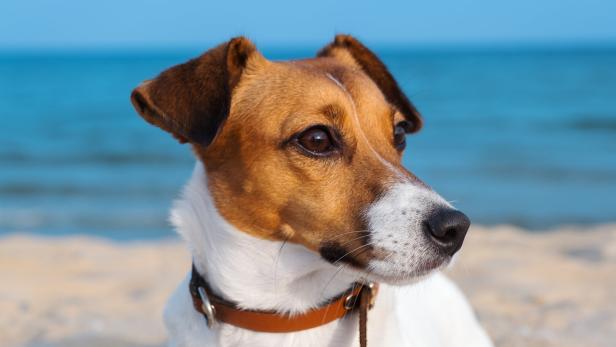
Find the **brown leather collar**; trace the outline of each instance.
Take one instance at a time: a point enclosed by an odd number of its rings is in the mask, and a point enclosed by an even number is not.
[[[378,289],[378,284],[374,283],[368,284],[355,283],[349,290],[330,300],[321,307],[310,310],[305,313],[290,316],[273,311],[262,311],[239,309],[237,305],[214,294],[204,279],[198,272],[193,263],[192,274],[189,286],[194,308],[204,315],[208,328],[219,322],[230,324],[241,328],[260,332],[279,333],[299,331],[314,328],[344,317],[348,313],[360,308],[360,340],[364,340],[361,346],[365,346],[365,336],[366,312],[374,303]]]

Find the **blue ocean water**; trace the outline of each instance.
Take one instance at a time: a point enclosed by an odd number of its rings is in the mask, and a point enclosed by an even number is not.
[[[469,215],[476,224],[509,223],[533,229],[551,228],[563,224],[584,224],[616,221],[616,48],[588,48],[520,49],[381,49],[381,56],[425,117],[423,132],[408,138],[409,145],[404,160],[407,167]],[[0,232],[27,231],[49,234],[87,233],[119,239],[162,237],[173,235],[167,221],[168,208],[193,169],[193,159],[188,147],[179,145],[170,136],[147,124],[133,111],[129,101],[129,92],[141,81],[155,75],[163,69],[197,55],[199,50],[91,52],[0,52]],[[314,54],[309,49],[264,51],[269,58],[305,57]]]

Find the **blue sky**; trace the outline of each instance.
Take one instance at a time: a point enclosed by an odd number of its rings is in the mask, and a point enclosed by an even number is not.
[[[616,41],[616,0],[429,0],[419,1],[311,0],[307,1],[279,0],[275,1],[257,0],[247,1],[161,0],[2,0],[0,4],[0,48],[15,47],[150,47],[191,46],[215,43],[243,33],[262,45],[301,44],[318,44],[330,40],[336,31],[351,33],[370,43],[377,44],[411,43],[416,44],[466,43],[589,42]]]

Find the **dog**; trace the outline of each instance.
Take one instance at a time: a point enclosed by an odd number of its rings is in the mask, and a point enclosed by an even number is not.
[[[190,249],[193,259],[193,268],[171,297],[163,314],[170,338],[170,346],[366,346],[492,346],[461,291],[439,271],[447,266],[460,248],[471,221],[400,164],[407,134],[418,132],[423,120],[380,59],[353,36],[339,35],[314,58],[281,62],[268,61],[246,37],[234,38],[185,63],[172,67],[135,88],[130,99],[137,112],[148,122],[170,133],[182,143],[189,143],[198,161],[191,178],[172,210],[171,221]]]

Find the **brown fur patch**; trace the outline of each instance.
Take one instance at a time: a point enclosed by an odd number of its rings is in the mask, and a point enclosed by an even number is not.
[[[348,61],[349,55],[378,86],[386,97],[389,102],[396,106],[409,122],[413,124],[412,132],[418,132],[421,128],[423,123],[418,111],[401,90],[397,83],[389,71],[379,58],[375,54],[353,37],[349,35],[337,35],[334,42],[322,49],[317,55],[321,57],[336,57],[344,61]]]
[[[393,127],[402,115],[420,126],[419,116],[384,66],[369,50],[350,37],[338,37],[334,43],[324,49],[318,58],[291,62],[267,62],[247,39],[239,38],[212,49],[196,59],[163,72],[159,77],[137,88],[133,94],[133,104],[146,120],[190,142],[198,158],[205,164],[210,192],[221,215],[240,230],[260,238],[289,241],[301,244],[332,259],[343,251],[348,252],[346,261],[358,266],[365,264],[372,255],[364,214],[367,208],[387,187],[397,174],[412,175],[401,166],[399,153],[393,145]],[[340,139],[340,150],[327,158],[316,158],[305,155],[292,140],[293,136],[316,124],[333,130]],[[337,50],[344,50],[344,54],[332,54]]]

